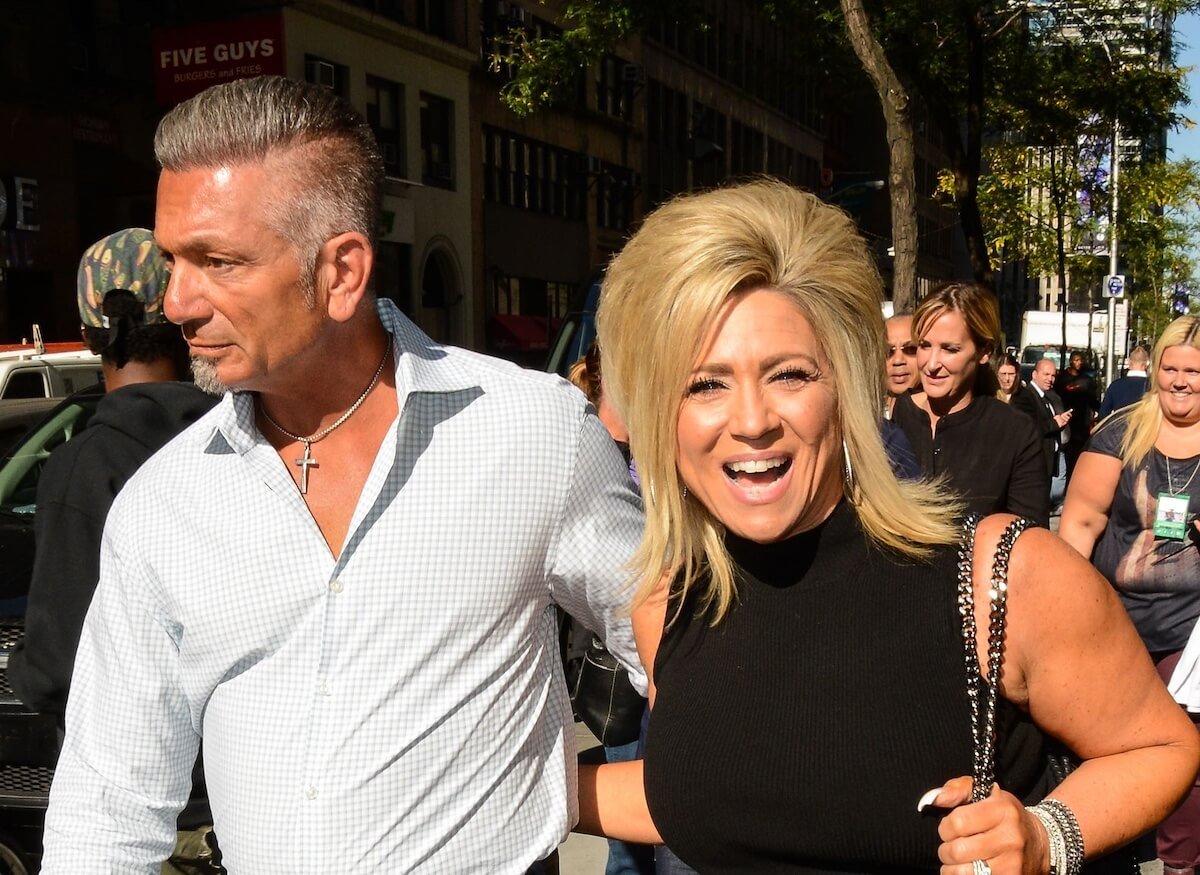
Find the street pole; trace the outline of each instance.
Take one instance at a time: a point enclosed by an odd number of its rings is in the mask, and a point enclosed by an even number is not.
[[[1109,244],[1109,276],[1115,276],[1118,272],[1118,235],[1117,228],[1118,206],[1118,186],[1120,163],[1120,126],[1119,117],[1114,114],[1110,180],[1111,188],[1111,208],[1108,240]],[[1109,294],[1108,299],[1107,345],[1105,365],[1105,385],[1111,384],[1115,377],[1116,335],[1115,328],[1116,298]]]

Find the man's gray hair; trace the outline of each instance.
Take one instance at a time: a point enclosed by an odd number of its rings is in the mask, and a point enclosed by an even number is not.
[[[314,268],[320,246],[338,234],[355,230],[375,245],[384,168],[377,143],[367,121],[347,102],[327,88],[277,76],[264,76],[215,85],[172,109],[159,124],[154,141],[156,159],[163,169],[178,173],[200,168],[265,162],[268,158],[283,157],[289,172],[281,182],[281,194],[264,205],[269,226],[292,243],[301,264],[305,292],[311,303]]]

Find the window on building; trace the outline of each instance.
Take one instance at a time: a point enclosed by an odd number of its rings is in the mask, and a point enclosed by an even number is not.
[[[634,184],[634,175],[633,170],[602,162],[600,171],[596,178],[597,225],[601,228],[619,230],[628,229],[631,219]]]
[[[729,171],[732,176],[749,175],[762,172],[764,157],[764,137],[761,132],[748,125],[733,120],[731,127],[731,142]]]
[[[375,264],[372,272],[377,296],[391,299],[406,315],[413,315],[412,248],[410,244],[385,241],[380,241],[375,248]]]
[[[583,170],[584,155],[494,128],[485,127],[483,133],[484,181],[484,197],[486,201],[575,220],[584,219],[586,186]]]
[[[341,98],[348,98],[349,88],[349,68],[317,55],[305,54],[305,78],[307,82],[328,87]]]
[[[650,80],[647,87],[647,158],[646,191],[651,204],[661,203],[673,194],[687,190],[688,186],[687,176],[689,155],[688,117],[689,101],[686,95],[655,80]]]
[[[389,19],[406,24],[409,20],[405,13],[405,0],[347,0],[350,4],[370,11]]]
[[[792,182],[801,182],[799,169],[797,165],[795,150],[783,143],[772,138],[767,138],[767,172],[772,176]]]
[[[626,121],[632,121],[632,86],[640,72],[637,66],[611,55],[603,58],[595,67],[595,95],[597,112]]]
[[[693,104],[692,129],[690,148],[692,162],[693,188],[708,188],[718,185],[726,176],[727,126],[727,116],[699,102]]]
[[[368,75],[366,79],[367,92],[366,117],[377,139],[383,158],[386,174],[405,179],[407,172],[403,108],[403,85],[374,76]]]
[[[453,101],[425,92],[420,92],[420,115],[422,162],[422,180],[424,184],[452,190],[455,188],[453,153]]]
[[[456,4],[451,3],[446,0],[415,0],[416,10],[415,23],[417,28],[437,37],[448,40],[453,38],[454,32],[453,9]]]

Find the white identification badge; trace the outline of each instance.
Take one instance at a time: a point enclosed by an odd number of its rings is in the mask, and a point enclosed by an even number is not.
[[[1187,521],[1190,498],[1187,494],[1172,495],[1167,493],[1160,493],[1157,498],[1157,504],[1154,521],[1153,532],[1156,537],[1180,540],[1186,539],[1188,523]]]

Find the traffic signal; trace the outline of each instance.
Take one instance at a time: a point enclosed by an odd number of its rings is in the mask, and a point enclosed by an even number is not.
[[[1176,315],[1186,315],[1189,311],[1189,294],[1187,290],[1177,288],[1174,293],[1172,308],[1172,312]]]

